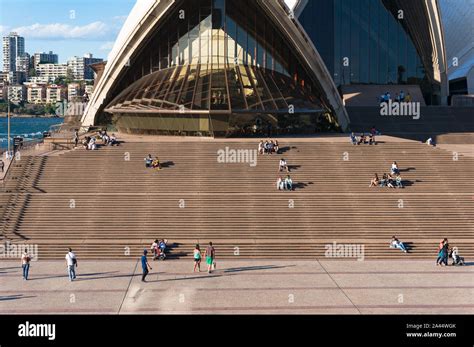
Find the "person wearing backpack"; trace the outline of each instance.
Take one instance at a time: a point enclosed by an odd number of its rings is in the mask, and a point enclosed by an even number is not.
[[[76,255],[73,253],[71,248],[68,248],[68,252],[65,257],[67,264],[68,273],[69,279],[71,282],[76,279],[76,274],[75,269],[78,266],[77,261]]]
[[[31,258],[29,254],[28,255],[28,250],[25,248],[24,252],[21,259],[22,265],[23,280],[28,280],[29,271]]]

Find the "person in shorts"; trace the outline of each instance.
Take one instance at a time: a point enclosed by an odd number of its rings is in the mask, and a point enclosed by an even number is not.
[[[196,272],[196,268],[201,272],[200,266],[201,262],[201,254],[200,245],[198,244],[196,244],[193,254],[194,260],[194,272]]]
[[[209,242],[209,246],[206,249],[205,255],[206,257],[206,263],[208,267],[208,273],[211,273],[215,257],[215,249],[213,246],[212,242]]]

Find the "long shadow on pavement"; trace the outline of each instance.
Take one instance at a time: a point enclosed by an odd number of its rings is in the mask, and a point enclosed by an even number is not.
[[[268,266],[257,266],[243,267],[226,269],[222,270],[225,273],[232,273],[237,272],[252,271],[264,270],[279,269],[291,267],[294,267],[295,265],[280,266],[270,265]]]
[[[99,273],[81,274],[77,273],[77,278],[86,277],[91,276],[104,275],[116,273],[119,271],[112,271],[110,272]],[[68,274],[64,274],[64,275],[51,276],[45,277],[37,277],[31,278],[28,280],[41,280],[59,278],[68,278]],[[100,277],[96,279],[103,278],[109,278],[107,277]],[[95,278],[90,278],[93,279]]]
[[[1,296],[0,297],[0,301],[7,301],[23,299],[30,298],[34,298],[37,296],[25,296],[22,294],[15,294],[17,295]]]

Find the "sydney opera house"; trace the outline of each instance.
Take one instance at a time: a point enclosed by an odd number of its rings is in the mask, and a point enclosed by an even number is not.
[[[137,2],[122,30],[105,67],[99,74],[94,94],[82,119],[83,127],[112,125],[119,131],[134,134],[194,135],[205,136],[242,136],[270,131],[276,134],[306,134],[321,130],[348,131],[351,121],[342,98],[342,86],[401,85],[418,85],[427,105],[443,105],[447,102],[448,86],[444,38],[437,1],[381,0],[342,1],[338,0],[299,1],[294,9],[290,9],[283,0],[175,0],[143,1]]]

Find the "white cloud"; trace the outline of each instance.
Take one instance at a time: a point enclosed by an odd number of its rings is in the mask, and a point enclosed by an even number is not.
[[[119,16],[114,16],[113,19],[117,21],[124,22],[125,22],[126,18],[127,20],[128,15],[121,15]]]
[[[41,24],[37,23],[32,25],[19,27],[12,30],[28,39],[94,39],[99,37],[103,37],[108,34],[108,28],[106,24],[99,21],[98,21],[82,26],[73,26],[66,24],[57,23],[47,24]]]

